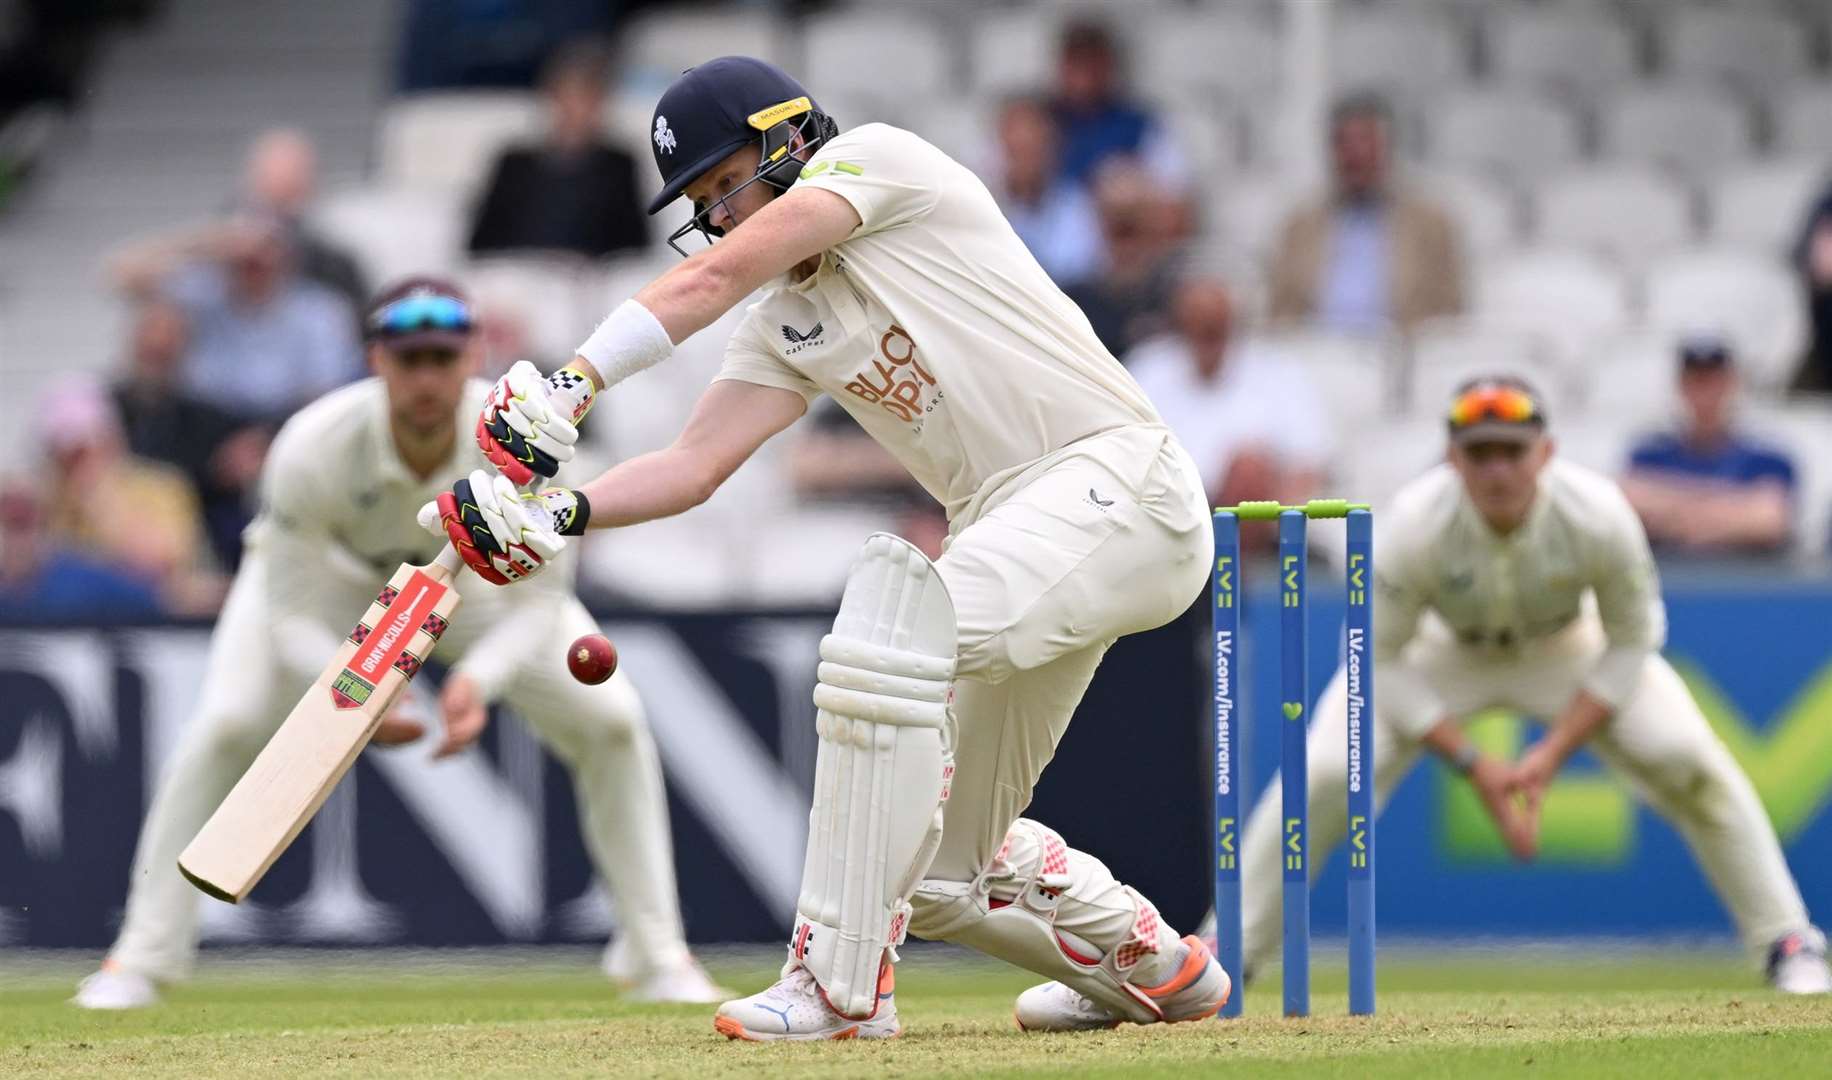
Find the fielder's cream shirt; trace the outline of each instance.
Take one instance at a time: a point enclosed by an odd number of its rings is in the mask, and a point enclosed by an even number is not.
[[[1608,645],[1581,684],[1590,694],[1619,709],[1634,691],[1647,658],[1665,642],[1665,615],[1656,572],[1643,528],[1616,483],[1602,475],[1555,457],[1541,473],[1538,492],[1526,522],[1507,537],[1496,534],[1478,514],[1453,468],[1442,464],[1406,486],[1378,516],[1374,558],[1378,590],[1373,649],[1382,710],[1420,735],[1445,717],[1433,690],[1399,659],[1426,612],[1434,613],[1469,652],[1469,662],[1503,661],[1556,635],[1581,618],[1599,618]]]
[[[1083,313],[1051,281],[1005,220],[988,190],[971,172],[910,131],[870,123],[829,140],[804,168],[799,185],[825,188],[849,200],[862,221],[852,236],[826,252],[816,273],[802,282],[782,281],[754,305],[729,344],[720,377],[792,390],[811,400],[823,391],[833,397],[956,518],[970,519],[1001,483],[1078,439],[1117,428],[1163,423],[1137,383],[1098,341]]]
[[[474,469],[489,468],[470,435],[491,384],[471,378],[454,415],[456,437],[450,459],[426,478],[417,477],[401,459],[389,427],[385,385],[371,377],[333,391],[299,411],[279,430],[262,471],[260,512],[246,535],[249,551],[260,556],[244,563],[243,574],[258,566],[277,656],[297,674],[315,678],[400,563],[428,563],[445,545],[416,524],[418,509]],[[536,629],[550,618],[555,599],[569,594],[577,559],[563,551],[560,563],[525,583],[498,589],[462,569],[455,582],[464,601],[456,617],[491,627],[467,651],[457,667],[474,677],[488,698],[546,637]]]

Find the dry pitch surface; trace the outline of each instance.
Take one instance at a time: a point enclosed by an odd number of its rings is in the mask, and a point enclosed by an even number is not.
[[[1370,1020],[1347,1018],[1341,969],[1319,966],[1311,1019],[1281,1019],[1276,980],[1253,987],[1245,1019],[1081,1035],[1029,1036],[1013,1028],[1010,1001],[1030,977],[948,951],[923,951],[905,966],[898,991],[906,1033],[889,1043],[734,1045],[711,1032],[709,1008],[627,1005],[592,972],[590,955],[565,953],[465,953],[432,961],[395,954],[267,955],[205,964],[205,975],[156,1010],[114,1015],[85,1014],[63,1004],[82,962],[76,957],[0,957],[0,1075],[41,1077],[460,1076],[1039,1076],[1563,1077],[1812,1076],[1832,1062],[1832,1000],[1786,999],[1757,988],[1748,972],[1721,955],[1617,958],[1571,952],[1525,959],[1498,953],[1392,956],[1381,968],[1381,1015]],[[746,992],[765,985],[774,972],[752,951],[713,961],[714,974]]]

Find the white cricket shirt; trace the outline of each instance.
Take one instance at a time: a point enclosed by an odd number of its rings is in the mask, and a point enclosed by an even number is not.
[[[811,400],[822,391],[832,396],[944,506],[951,520],[974,512],[1002,482],[1080,438],[1122,427],[1163,423],[1138,385],[1097,339],[1084,314],[1051,281],[1006,221],[988,190],[974,174],[916,135],[885,124],[867,124],[829,140],[804,168],[799,184],[828,189],[849,200],[862,221],[851,237],[826,252],[816,273],[802,282],[781,281],[752,306],[728,346],[720,377],[791,390]]]
[[[1526,522],[1507,537],[1496,534],[1478,514],[1453,468],[1442,464],[1406,486],[1377,518],[1374,560],[1379,591],[1373,642],[1379,691],[1389,715],[1428,727],[1445,718],[1433,690],[1398,661],[1426,610],[1434,613],[1471,652],[1472,664],[1485,656],[1504,658],[1548,639],[1587,614],[1586,597],[1592,597],[1608,645],[1582,683],[1586,691],[1619,709],[1635,688],[1647,658],[1665,642],[1665,613],[1653,560],[1640,521],[1612,479],[1555,457],[1541,473],[1538,492]]]

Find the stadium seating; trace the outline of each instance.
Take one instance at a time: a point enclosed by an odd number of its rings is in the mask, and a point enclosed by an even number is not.
[[[805,56],[817,58],[818,84],[824,89],[873,101],[921,102],[946,91],[954,80],[951,62],[954,52],[938,22],[910,11],[881,8],[859,12],[841,10],[808,18],[799,30]]]
[[[1757,161],[1728,172],[1716,180],[1709,194],[1708,236],[1715,245],[1740,247],[1764,254],[1780,255],[1790,250],[1802,228],[1807,207],[1832,178],[1832,170],[1825,159],[1808,157]]]
[[[1149,62],[1134,64],[1135,79],[1146,96],[1164,103],[1180,100],[1227,100],[1257,103],[1265,100],[1279,85],[1279,45],[1270,25],[1251,15],[1227,9],[1201,11],[1158,9],[1147,13],[1141,21],[1141,40],[1152,43]]]
[[[1393,494],[1444,458],[1445,430],[1442,416],[1435,414],[1394,418],[1374,418],[1357,426],[1352,436],[1344,440],[1344,453],[1334,471],[1338,488],[1372,503],[1377,520]]]
[[[1599,146],[1603,156],[1677,169],[1683,173],[1700,174],[1718,170],[1754,154],[1754,142],[1750,113],[1738,100],[1722,90],[1703,83],[1650,83],[1622,92],[1599,108]]]
[[[991,180],[990,171],[997,163],[997,122],[1001,101],[971,95],[967,96],[944,96],[929,100],[915,115],[904,117],[904,125],[973,170]],[[861,115],[851,103],[841,99],[832,107],[823,98],[822,107],[838,108],[853,116]],[[1193,138],[1207,133],[1207,128],[1190,132]],[[1219,137],[1219,124],[1214,126]]]
[[[1437,396],[1470,371],[1498,367],[1537,373],[1571,452],[1602,463],[1632,434],[1671,415],[1674,336],[1689,329],[1721,327],[1741,345],[1752,402],[1832,469],[1832,417],[1775,405],[1806,332],[1796,279],[1785,262],[1813,199],[1832,182],[1832,11],[1818,0],[1336,0],[1329,61],[1332,93],[1376,88],[1389,96],[1403,173],[1460,224],[1468,265],[1468,315],[1419,326],[1403,352],[1315,333],[1278,337],[1313,370],[1330,408],[1373,429],[1373,444],[1344,446],[1346,488],[1387,491],[1438,451]],[[517,308],[541,357],[569,350],[609,304],[677,260],[663,248],[601,269],[508,259],[466,266],[461,252],[470,201],[502,146],[541,133],[541,99],[531,92],[461,91],[399,96],[369,111],[373,87],[288,69],[230,95],[235,64],[185,83],[166,55],[109,62],[154,78],[97,84],[84,139],[111,152],[32,190],[33,229],[0,237],[5,363],[27,386],[57,365],[97,371],[116,361],[121,320],[92,292],[96,254],[114,240],[219,206],[246,131],[227,131],[228,119],[281,110],[305,80],[318,89],[299,120],[323,140],[329,192],[311,218],[377,281],[431,268],[460,273],[484,304]],[[645,155],[655,96],[676,71],[714,55],[745,52],[787,63],[846,127],[876,119],[906,124],[976,170],[993,165],[995,111],[1006,94],[1049,87],[1062,23],[1081,13],[1107,17],[1125,48],[1131,85],[1156,108],[1196,179],[1202,225],[1192,263],[1225,274],[1251,311],[1287,211],[1312,192],[1310,126],[1288,120],[1282,74],[1290,28],[1282,0],[1129,0],[1124,6],[1068,0],[839,1],[790,15],[767,3],[647,5],[621,26],[616,90],[605,107],[611,137],[638,153],[643,194],[659,186]],[[622,590],[669,603],[820,594],[836,557],[811,541],[808,559],[759,584],[756,566],[797,557],[797,516],[780,459],[766,454],[702,525],[650,527],[666,543],[638,536],[593,547]],[[621,457],[669,440],[719,363],[721,330],[692,339],[671,364],[622,385],[594,421],[602,449]],[[859,525],[822,509],[807,519],[808,534],[841,536]],[[784,529],[743,548],[746,524],[784,507]],[[1822,549],[1831,491],[1813,509]],[[670,211],[656,225],[662,236],[682,218]]]
[[[981,11],[975,20],[973,33],[964,35],[963,43],[968,50],[973,85],[977,93],[995,98],[1034,91],[1049,84],[1054,74],[1060,26],[1059,13],[1052,9],[1021,6]]]
[[[1634,42],[1627,27],[1609,15],[1602,5],[1504,4],[1490,5],[1483,26],[1489,73],[1498,80],[1548,89],[1575,96],[1591,97],[1629,82],[1635,75]]]
[[[1629,323],[1631,311],[1627,280],[1606,261],[1584,250],[1540,248],[1511,253],[1481,268],[1477,276],[1472,318],[1486,325],[1530,330],[1544,335],[1552,347],[1555,362],[1569,369],[1584,342],[1597,333]]]
[[[1520,241],[1520,216],[1514,196],[1494,178],[1480,174],[1434,171],[1415,176],[1414,180],[1427,195],[1438,202],[1458,226],[1467,264],[1472,265],[1515,247]]]
[[[1583,248],[1631,267],[1684,246],[1691,240],[1693,230],[1691,206],[1686,191],[1676,182],[1648,168],[1626,165],[1601,167],[1564,174],[1545,183],[1534,196],[1536,235],[1541,245]]]
[[[1212,207],[1216,219],[1211,223],[1219,240],[1230,250],[1263,264],[1270,261],[1286,216],[1309,193],[1294,190],[1290,179],[1275,173],[1253,173],[1230,179],[1216,194]]]
[[[1716,79],[1745,90],[1757,90],[1798,78],[1806,70],[1806,33],[1783,13],[1754,2],[1705,6],[1678,6],[1655,24],[1660,55],[1665,70],[1676,77]]]
[[[1774,112],[1774,148],[1781,153],[1832,159],[1832,80],[1798,83],[1777,94]]]
[[[1544,394],[1563,403],[1567,374],[1558,368],[1554,342],[1532,327],[1507,320],[1487,321],[1457,317],[1429,320],[1415,329],[1410,339],[1404,402],[1407,412],[1437,417],[1457,385],[1482,372],[1514,374],[1525,378]]]
[[[1387,336],[1350,335],[1318,330],[1291,330],[1263,337],[1266,346],[1307,371],[1313,388],[1338,425],[1358,425],[1371,416],[1394,412],[1399,386],[1400,360],[1396,342]]]
[[[602,282],[602,275],[593,271],[592,265],[575,259],[527,255],[511,257],[496,256],[470,264],[461,276],[475,303],[482,308],[498,307],[516,312],[525,325],[533,358],[545,367],[565,362],[608,309],[607,300],[594,287]]]
[[[1454,26],[1445,20],[1430,18],[1427,12],[1394,6],[1364,6],[1338,5],[1330,45],[1331,73],[1334,83],[1344,91],[1377,90],[1408,102],[1462,79],[1467,73],[1467,53]]]
[[[457,265],[467,223],[462,199],[450,188],[411,189],[375,185],[334,192],[321,201],[312,216],[314,224],[332,240],[353,252],[369,281],[381,282],[432,269],[449,269]]]
[[[468,91],[414,95],[389,102],[381,111],[376,145],[376,180],[384,186],[449,192],[468,197],[484,183],[498,153],[508,144],[538,136],[541,126],[539,103],[529,93]]]
[[[1796,280],[1779,260],[1739,250],[1704,250],[1667,259],[1651,270],[1646,281],[1646,321],[1653,328],[1677,332],[1712,329],[1726,334],[1737,344],[1740,367],[1749,386],[1774,391],[1786,381],[1805,344],[1805,321]]]
[[[1448,95],[1436,107],[1428,122],[1432,161],[1449,168],[1482,170],[1515,179],[1539,176],[1570,167],[1581,155],[1579,126],[1570,112],[1538,97],[1519,92],[1489,91]]]
[[[1584,377],[1583,394],[1579,404],[1592,424],[1614,425],[1626,431],[1639,433],[1666,426],[1678,415],[1676,334],[1639,328],[1631,330],[1602,332],[1581,347],[1580,362]]]
[[[679,72],[713,57],[736,54],[755,56],[778,63],[793,63],[786,26],[764,6],[709,5],[655,8],[638,13],[620,35],[618,58],[620,74],[626,86],[644,91],[644,100],[653,99]]]

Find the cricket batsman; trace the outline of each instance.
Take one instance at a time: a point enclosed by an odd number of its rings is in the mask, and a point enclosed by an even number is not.
[[[195,959],[199,894],[177,870],[176,859],[272,735],[392,570],[403,561],[426,562],[440,547],[413,523],[418,506],[465,474],[478,459],[471,430],[489,385],[474,377],[481,348],[464,295],[446,282],[420,277],[381,293],[366,317],[368,361],[375,376],[325,395],[292,418],[276,436],[262,479],[263,508],[249,531],[247,552],[215,628],[199,704],[152,800],[135,859],[122,929],[101,971],[84,980],[73,1002],[87,1008],[132,1008],[156,1004],[159,986],[187,977]],[[433,655],[450,668],[438,700],[445,728],[438,757],[461,751],[482,734],[489,702],[507,699],[573,773],[586,843],[596,868],[610,886],[625,933],[607,956],[607,969],[645,1000],[711,1002],[723,995],[688,954],[679,913],[662,773],[637,694],[622,672],[594,687],[571,679],[564,662],[568,642],[598,628],[570,589],[570,566],[522,590],[502,590],[465,574],[456,582],[465,604]],[[425,726],[398,707],[383,721],[376,742],[410,742]]]
[[[1026,1030],[1072,1030],[1208,1018],[1228,997],[1229,980],[1201,943],[1172,931],[1148,900],[1043,823],[1020,816],[1104,653],[1118,637],[1157,626],[1182,613],[1204,586],[1213,546],[1198,471],[1137,386],[1026,250],[979,179],[908,130],[870,123],[843,133],[791,76],[754,58],[723,57],[687,71],[660,98],[650,136],[664,186],[651,213],[686,195],[693,215],[671,240],[699,231],[714,242],[618,305],[565,367],[545,380],[524,364],[499,381],[479,419],[479,440],[502,475],[476,473],[421,511],[421,523],[452,539],[470,564],[535,574],[572,534],[681,514],[704,500],[765,441],[794,422],[820,393],[830,394],[944,506],[951,524],[944,554],[934,564],[902,539],[874,534],[855,561],[817,672],[817,775],[798,909],[780,982],[718,1009],[715,1029],[736,1040],[883,1038],[899,1033],[891,967],[906,933],[969,945],[1050,979],[1019,997],[1016,1018]],[[675,346],[760,288],[764,291],[728,344],[723,367],[670,447],[624,462],[582,487],[518,496],[514,483],[548,473],[571,453],[571,420],[602,390],[667,358]],[[1156,768],[1144,729],[1136,763],[1117,755],[1117,768]],[[1113,806],[1150,843],[1149,811]]]
[[[1499,377],[1476,380],[1460,388],[1448,411],[1448,461],[1403,488],[1380,516],[1375,546],[1378,606],[1372,647],[1376,665],[1374,794],[1382,805],[1425,749],[1437,754],[1469,781],[1517,859],[1536,854],[1540,803],[1558,770],[1581,747],[1593,751],[1681,833],[1754,956],[1765,957],[1768,982],[1780,992],[1824,993],[1832,989],[1822,933],[1814,927],[1757,793],[1659,650],[1665,638],[1665,612],[1646,536],[1632,508],[1612,479],[1556,457],[1540,397],[1522,381]],[[1249,818],[1243,840],[1243,958],[1247,970],[1265,965],[1277,954],[1281,926],[1280,785],[1274,779]],[[1346,674],[1339,668],[1319,699],[1308,739],[1312,869],[1342,840],[1346,826]],[[1461,732],[1465,719],[1494,707],[1544,719],[1545,735],[1513,763],[1483,755]]]

